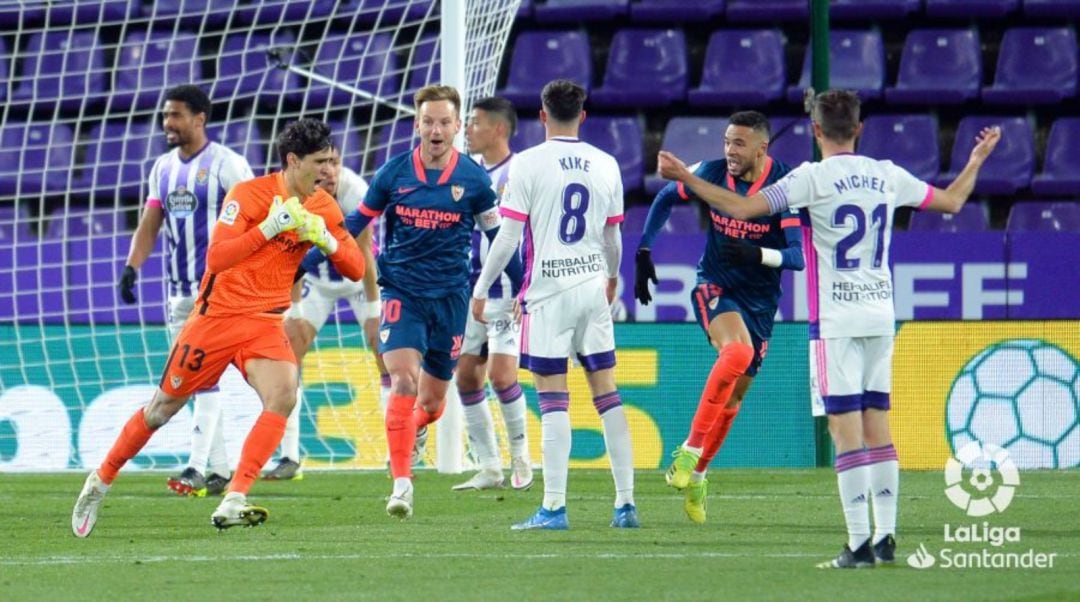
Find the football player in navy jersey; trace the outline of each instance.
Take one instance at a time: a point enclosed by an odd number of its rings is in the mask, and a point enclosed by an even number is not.
[[[698,283],[692,293],[692,307],[711,344],[720,352],[708,377],[686,442],[675,451],[673,462],[666,475],[668,484],[685,492],[684,507],[690,520],[701,524],[706,521],[707,467],[721,446],[738,413],[743,398],[764,357],[781,293],[780,270],[804,268],[799,217],[793,213],[741,221],[711,208],[706,248],[698,266]],[[694,173],[706,180],[747,197],[782,178],[792,168],[768,155],[770,128],[766,116],[753,110],[732,114],[724,138],[725,159],[701,162]],[[662,189],[652,204],[636,256],[635,296],[643,305],[652,301],[647,281],[657,282],[650,250],[655,237],[669,217],[673,205],[695,198],[681,182],[672,182]]]

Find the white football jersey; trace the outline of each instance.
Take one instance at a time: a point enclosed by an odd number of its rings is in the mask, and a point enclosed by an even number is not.
[[[344,216],[358,207],[369,187],[365,179],[346,166],[342,166],[338,180],[336,199]],[[340,282],[347,279],[340,275],[330,261],[320,263],[317,274],[306,273],[305,278],[309,280],[320,280],[326,282]]]
[[[484,163],[482,157],[476,157],[477,162],[486,170],[492,183],[491,188],[496,194],[496,203],[500,204],[507,188],[510,167],[515,155],[512,153],[496,165],[489,167]],[[479,277],[490,250],[490,241],[480,229],[479,224],[474,228],[472,244],[470,286],[474,286]],[[488,299],[511,299],[513,289],[511,279],[504,271],[499,276],[488,291]]]
[[[591,280],[606,278],[607,265],[604,255],[604,229],[607,224],[621,222],[623,214],[623,191],[620,169],[614,157],[576,138],[556,137],[518,154],[511,165],[508,186],[499,208],[503,217],[525,221],[524,243],[525,273],[521,296],[527,308],[536,308],[552,297]]]
[[[817,163],[804,163],[775,184],[761,191],[774,214],[788,208],[800,210],[803,221],[809,295],[810,334],[812,339],[825,338],[891,336],[896,332],[891,272],[888,264],[893,213],[897,206],[923,207],[932,200],[933,188],[890,161],[881,161],[852,154],[839,154]]]

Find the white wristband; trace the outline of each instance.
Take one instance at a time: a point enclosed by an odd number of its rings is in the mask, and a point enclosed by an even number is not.
[[[775,249],[762,247],[761,249],[762,257],[761,263],[766,266],[775,268],[779,268],[782,264],[783,257],[781,252]]]
[[[375,300],[366,302],[366,319],[378,319],[380,315],[381,309],[381,300]]]

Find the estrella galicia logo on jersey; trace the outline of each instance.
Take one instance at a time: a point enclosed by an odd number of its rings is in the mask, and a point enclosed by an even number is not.
[[[185,186],[181,185],[175,190],[169,193],[166,198],[166,209],[169,214],[176,218],[181,219],[191,217],[198,207],[198,199],[194,194],[187,190]]]
[[[240,210],[238,201],[230,200],[224,205],[220,215],[219,221],[227,225],[233,226]]]
[[[196,180],[198,184],[203,185],[207,183],[208,177],[208,170],[205,168],[200,168],[197,172],[196,176]]]
[[[465,190],[464,186],[458,185],[451,185],[451,195],[454,201],[457,202],[464,196]]]

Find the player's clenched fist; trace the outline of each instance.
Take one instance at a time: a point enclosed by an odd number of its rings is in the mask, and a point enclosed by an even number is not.
[[[328,230],[323,217],[319,215],[308,212],[304,210],[303,222],[299,230],[299,241],[310,241],[322,251],[324,255],[328,256],[334,254],[337,250],[338,246],[338,242]]]
[[[280,196],[275,196],[267,216],[258,226],[268,240],[283,232],[295,230],[303,226],[308,214],[297,197],[292,197],[283,202]]]
[[[684,180],[690,173],[685,163],[675,155],[667,151],[660,151],[658,155],[658,173],[666,179],[680,181]]]

